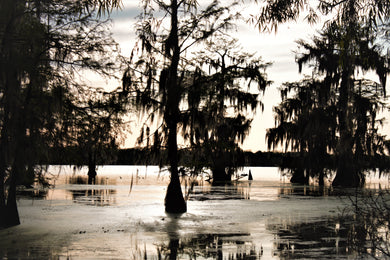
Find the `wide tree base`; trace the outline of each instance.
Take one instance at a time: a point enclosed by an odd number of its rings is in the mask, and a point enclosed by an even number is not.
[[[217,167],[212,170],[213,175],[212,182],[213,185],[223,185],[231,182],[231,178],[233,174],[234,173],[230,172],[226,173],[225,168],[226,167]]]
[[[291,179],[290,177],[290,182],[295,184],[308,185],[309,183],[309,177],[305,175],[305,173],[303,169],[294,169],[292,175]]]
[[[20,221],[18,212],[17,207],[15,207],[5,206],[0,209],[1,210],[0,217],[0,228],[6,228],[18,225],[20,224]]]
[[[341,175],[340,177],[340,174],[336,174],[336,176],[333,181],[332,184],[333,187],[347,187],[354,188],[363,187],[365,183],[365,179],[360,177],[356,175],[358,174],[352,174],[349,176]]]
[[[359,187],[363,187],[365,183],[365,174],[357,170],[353,169],[353,167],[341,167],[341,168],[337,170],[336,176],[332,182],[332,186],[337,187],[355,187],[353,188]]]
[[[168,186],[168,187],[165,199],[165,211],[168,213],[185,213],[187,210],[187,206],[182,193],[180,183],[171,182]]]

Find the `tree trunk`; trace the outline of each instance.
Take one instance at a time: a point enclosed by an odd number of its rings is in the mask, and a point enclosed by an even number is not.
[[[89,164],[91,165],[89,165],[88,176],[88,184],[96,184],[96,175],[97,175],[96,171],[96,167],[97,166]]]
[[[24,165],[23,162],[25,156],[23,147],[21,147],[24,136],[23,127],[22,128],[23,122],[19,108],[20,86],[17,70],[12,65],[8,68],[4,68],[5,73],[3,74],[5,86],[3,99],[4,105],[4,114],[1,141],[0,176],[1,186],[1,199],[0,206],[3,210],[0,213],[2,215],[0,218],[0,225],[4,227],[8,227],[20,224],[19,216],[17,208],[16,197],[16,187],[22,170]],[[6,172],[9,167],[10,173],[8,185],[5,184]],[[6,192],[7,186],[8,186],[8,192]]]
[[[212,170],[213,178],[213,182],[214,186],[216,184],[225,183],[231,181],[231,176],[230,172],[226,173],[226,167],[225,158],[224,160],[223,156],[219,156],[219,157],[215,159],[214,165]]]
[[[169,69],[169,73],[167,81],[167,87],[168,91],[167,96],[167,103],[166,110],[164,115],[168,130],[168,157],[170,165],[171,179],[167,189],[165,200],[165,211],[171,213],[184,213],[187,209],[183,194],[181,188],[178,170],[177,134],[177,127],[179,111],[180,92],[178,88],[178,67],[180,56],[180,52],[178,40],[178,5],[177,0],[171,0],[171,29],[168,42],[166,48],[166,50],[171,57],[171,63]]]
[[[15,165],[19,163],[16,159],[11,172],[10,183],[8,191],[7,204],[5,208],[6,208],[5,217],[5,227],[15,226],[20,224],[20,221],[17,207],[16,198],[16,186],[18,177],[20,173],[20,164],[19,166]]]
[[[6,165],[1,162],[0,168],[1,174],[1,191],[0,197],[1,195],[0,208],[0,227],[8,227],[18,225],[20,224],[20,221],[17,207],[16,196],[16,189],[18,178],[20,174],[22,164],[18,165],[20,160],[16,160],[12,167],[12,170],[10,174],[10,178],[8,188],[7,197],[5,196],[5,192],[6,186],[4,185],[5,177]],[[20,156],[24,156],[21,153]]]
[[[0,69],[0,84],[4,91],[2,96],[3,108],[2,129],[0,143],[1,148],[0,161],[0,201],[0,226],[7,227],[20,224],[19,216],[17,208],[16,197],[16,187],[20,172],[23,168],[23,148],[19,146],[22,142],[19,137],[23,136],[23,128],[20,126],[25,122],[19,120],[21,116],[20,109],[20,90],[21,86],[20,81],[20,71],[17,56],[15,53],[15,37],[20,34],[16,30],[20,25],[21,20],[20,11],[23,6],[20,1],[7,1],[6,5],[9,7],[8,17],[3,17],[7,19],[4,34],[5,36],[0,47],[2,55],[2,66]],[[5,184],[6,172],[10,167],[10,173],[8,185],[8,192],[6,192],[7,186]],[[13,159],[11,154],[15,156]]]
[[[17,104],[13,104],[12,115],[11,113],[10,124],[12,127],[11,139],[13,139],[12,144],[13,148],[11,153],[14,153],[13,160],[10,171],[10,177],[7,197],[6,212],[6,226],[12,226],[19,225],[20,221],[17,207],[16,196],[16,188],[20,181],[26,173],[25,135],[25,131],[24,120],[22,113]],[[12,89],[17,93],[16,98],[19,93],[16,89]]]
[[[325,177],[324,170],[322,170],[321,172],[320,170],[319,177],[319,186],[324,186],[324,181]]]
[[[5,185],[5,180],[7,164],[8,144],[7,138],[4,137],[7,136],[7,128],[8,124],[6,122],[5,118],[9,117],[8,116],[8,114],[5,110],[4,115],[3,124],[4,124],[2,128],[0,140],[0,227],[1,227],[5,226],[6,220],[6,206]]]
[[[169,250],[170,248],[169,259],[172,260],[176,260],[178,255],[179,242],[180,242],[178,238],[171,238],[169,242]]]
[[[306,185],[310,184],[309,183],[309,176],[307,173],[305,176],[305,170],[302,168],[297,168],[292,170],[292,176],[290,180],[291,183]]]
[[[1,167],[0,170],[0,228],[4,226],[5,220],[5,213],[6,209],[5,198],[5,189],[4,185],[5,177],[4,178],[5,174],[4,175],[5,170],[4,168],[0,166]]]
[[[94,157],[94,153],[92,152],[90,152],[88,156],[88,184],[96,184],[96,174],[97,176],[96,167],[96,161]]]
[[[176,135],[176,127],[172,127],[169,129],[168,142],[168,154],[170,166],[171,178],[170,182],[168,186],[166,195],[165,200],[165,208],[166,212],[171,213],[182,213],[186,212],[186,203],[182,192],[181,187],[178,170],[177,142]]]
[[[25,154],[24,155],[21,145],[16,142],[17,149],[14,151],[15,153],[14,161],[11,169],[7,195],[6,204],[4,207],[5,211],[4,212],[4,217],[2,225],[4,227],[9,227],[19,225],[20,221],[17,207],[16,196],[16,191],[17,183],[20,177],[24,170],[24,166],[23,162]]]
[[[352,127],[351,117],[349,109],[350,94],[353,88],[352,73],[353,75],[352,62],[350,59],[348,54],[344,54],[343,61],[345,62],[343,68],[342,77],[340,86],[339,109],[340,135],[340,139],[337,148],[338,162],[336,175],[332,183],[333,186],[357,187],[363,184],[359,174],[359,170],[357,169],[353,159],[353,152]],[[346,44],[344,52],[349,52],[349,47],[347,42]]]
[[[340,88],[340,93],[338,105],[340,138],[336,152],[338,160],[337,173],[331,185],[335,186],[358,187],[364,184],[364,176],[361,175],[360,170],[354,159],[353,142],[353,122],[352,113],[350,110],[351,94],[354,89],[354,81],[353,77],[356,66],[354,45],[353,40],[355,33],[356,35],[355,28],[358,26],[354,1],[350,1],[348,7],[347,17],[344,18],[346,22],[346,33],[342,40],[343,40],[343,47],[341,50],[340,63],[342,70]]]

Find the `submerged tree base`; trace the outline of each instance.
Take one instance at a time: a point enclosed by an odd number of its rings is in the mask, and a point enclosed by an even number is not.
[[[187,207],[185,199],[184,199],[180,184],[180,182],[175,181],[171,181],[169,185],[168,186],[166,195],[165,200],[165,211],[168,213],[184,213],[187,211]]]
[[[213,177],[212,181],[213,185],[217,185],[224,184],[231,182],[231,177],[233,174],[233,172],[229,170],[230,171],[226,172],[224,164],[223,166],[216,167],[212,170],[213,176]]]
[[[1,210],[0,217],[0,228],[6,228],[19,225],[20,223],[19,214],[17,208],[17,207],[6,206],[1,208],[0,209]]]
[[[337,187],[363,187],[365,183],[365,178],[364,174],[358,171],[351,170],[347,169],[343,168],[345,169],[338,170],[334,179],[332,183],[332,186]]]
[[[303,169],[294,169],[292,172],[292,176],[290,180],[291,183],[297,184],[308,185],[309,183],[309,178],[305,173]]]

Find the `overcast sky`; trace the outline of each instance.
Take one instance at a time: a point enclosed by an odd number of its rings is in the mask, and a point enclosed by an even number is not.
[[[265,62],[272,62],[273,64],[267,71],[268,79],[274,82],[266,91],[261,100],[265,105],[264,112],[258,111],[253,121],[251,130],[242,147],[245,150],[250,150],[254,152],[259,150],[263,151],[267,150],[265,139],[266,129],[274,126],[274,120],[272,108],[281,101],[278,88],[283,82],[292,81],[296,81],[302,78],[304,74],[310,74],[310,69],[304,69],[303,74],[298,74],[298,67],[295,62],[295,55],[294,51],[298,51],[296,41],[297,39],[309,39],[323,25],[320,23],[313,26],[306,23],[302,21],[280,25],[276,33],[259,32],[253,25],[242,23],[237,25],[237,29],[231,33],[239,39],[240,43],[246,51],[255,52],[262,57]],[[131,0],[123,0],[123,8],[112,13],[114,37],[119,44],[123,55],[129,56],[135,42],[135,36],[134,25],[136,21],[136,17],[140,11],[138,5],[139,1]],[[133,147],[140,131],[133,125],[133,134],[126,141],[125,147]],[[242,8],[243,12],[251,12],[256,13],[259,7],[253,4],[248,8],[244,3],[238,8]],[[384,131],[390,135],[389,127],[385,127]]]

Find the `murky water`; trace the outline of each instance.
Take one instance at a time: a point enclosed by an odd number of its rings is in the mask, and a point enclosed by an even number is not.
[[[356,229],[356,223],[351,215],[344,211],[351,205],[350,198],[356,190],[341,190],[311,186],[296,186],[289,183],[287,179],[281,176],[277,168],[253,167],[244,169],[239,174],[247,173],[251,170],[254,180],[249,182],[245,176],[230,185],[212,186],[204,179],[198,178],[193,186],[189,177],[182,181],[183,191],[187,198],[188,212],[181,215],[171,215],[164,212],[163,202],[169,175],[165,170],[160,171],[157,167],[133,166],[107,166],[98,168],[98,179],[95,185],[86,185],[86,169],[51,166],[48,171],[55,185],[53,189],[43,190],[34,189],[21,191],[18,203],[22,225],[0,231],[0,259],[26,258],[61,259],[234,259],[354,259],[359,256],[350,241],[350,236]],[[369,180],[371,188],[387,187],[388,180],[374,177]]]

